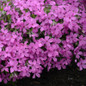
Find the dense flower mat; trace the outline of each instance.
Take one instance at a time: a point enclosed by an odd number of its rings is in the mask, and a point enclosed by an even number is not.
[[[74,61],[79,69],[81,70],[86,69],[86,17],[85,0],[0,0],[0,82],[4,81],[4,83],[6,83],[11,80],[15,81],[16,79],[20,79],[24,77],[33,77],[31,78],[39,77],[45,67],[48,71],[52,68],[57,68],[58,70],[65,69],[66,69],[66,66],[71,64],[71,61]]]

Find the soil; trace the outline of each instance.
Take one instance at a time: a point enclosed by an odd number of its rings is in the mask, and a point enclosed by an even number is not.
[[[79,71],[77,68],[69,67],[67,69],[63,70],[51,69],[48,73],[46,69],[45,69],[41,75],[41,77],[39,78],[34,79],[30,78],[24,78],[20,80],[18,80],[15,82],[14,83],[10,82],[7,84],[0,83],[0,86],[86,86],[86,70]]]

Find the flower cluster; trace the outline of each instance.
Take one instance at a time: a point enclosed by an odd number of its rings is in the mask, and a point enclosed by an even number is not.
[[[79,68],[81,70],[86,69],[86,20],[86,5],[84,4],[85,0],[1,0],[0,3],[1,7],[0,8],[0,82],[4,81],[4,83],[6,83],[11,80],[15,81],[16,79],[20,79],[24,77],[33,77],[31,78],[39,77],[42,72],[43,69],[47,67],[48,71],[52,68],[57,68],[58,70],[65,69],[66,69],[67,65],[70,65],[73,60]]]

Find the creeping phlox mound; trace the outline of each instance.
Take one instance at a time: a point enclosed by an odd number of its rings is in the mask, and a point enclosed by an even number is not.
[[[16,79],[20,79],[24,77],[33,77],[31,78],[39,77],[45,67],[48,71],[52,68],[57,68],[58,70],[65,69],[66,69],[67,65],[70,65],[73,60],[77,66],[80,70],[86,69],[86,9],[85,0],[0,0],[0,82],[2,82],[6,83],[11,80],[15,81]]]

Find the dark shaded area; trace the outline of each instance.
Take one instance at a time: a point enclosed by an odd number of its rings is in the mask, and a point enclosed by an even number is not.
[[[0,86],[86,86],[86,70],[80,71],[76,68],[70,67],[66,68],[68,69],[62,70],[52,69],[48,72],[47,73],[46,68],[41,75],[41,77],[39,78],[34,79],[28,78],[23,78],[22,80],[18,80],[18,81],[14,83],[10,83],[6,84],[6,85],[1,83],[1,85]]]

